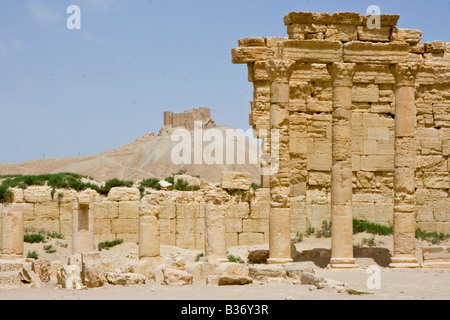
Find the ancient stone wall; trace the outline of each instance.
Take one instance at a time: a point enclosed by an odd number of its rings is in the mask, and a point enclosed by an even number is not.
[[[175,128],[179,128],[181,127],[190,130],[194,130],[194,123],[197,121],[201,122],[204,124],[211,122],[212,120],[209,108],[200,108],[196,109],[193,109],[185,111],[182,113],[164,112],[164,126]]]
[[[439,41],[421,43],[421,31],[396,28],[399,15],[381,15],[381,28],[372,30],[367,27],[368,16],[362,16],[356,13],[319,13],[293,12],[286,16],[284,21],[288,29],[288,37],[256,37],[239,40],[239,47],[232,50],[233,63],[247,64],[249,81],[254,84],[254,98],[251,104],[250,125],[263,132],[271,129],[271,103],[277,102],[281,93],[280,78],[273,77],[273,64],[282,61],[288,65],[289,97],[288,111],[290,180],[287,184],[289,190],[292,232],[304,231],[310,226],[320,228],[323,220],[331,220],[331,179],[332,157],[333,90],[332,75],[329,70],[331,63],[355,64],[352,86],[352,137],[351,152],[353,172],[353,217],[392,226],[394,207],[395,91],[396,81],[393,66],[401,62],[417,66],[415,86],[417,125],[415,133],[416,180],[416,213],[417,227],[430,231],[450,232],[450,183],[449,179],[450,163],[450,44]],[[270,136],[266,143],[266,150],[270,155]],[[265,187],[269,187],[268,179],[264,179]]]
[[[14,193],[14,203],[0,204],[0,212],[7,211],[24,212],[24,229],[32,231],[41,231],[58,232],[66,236],[72,236],[73,230],[73,224],[74,200],[86,194],[94,197],[93,211],[95,243],[102,241],[110,241],[119,238],[127,242],[139,242],[139,222],[140,216],[152,215],[158,218],[161,244],[189,249],[203,250],[205,246],[205,220],[207,195],[216,195],[221,199],[219,203],[212,204],[213,208],[219,209],[225,213],[226,241],[227,246],[263,244],[268,242],[269,189],[260,189],[255,192],[250,190],[244,195],[231,195],[222,189],[214,187],[210,189],[192,192],[172,191],[159,191],[141,198],[138,188],[112,188],[107,196],[101,196],[92,190],[77,192],[73,190],[59,189],[53,191],[49,186],[35,186],[24,190],[16,188],[12,189]]]

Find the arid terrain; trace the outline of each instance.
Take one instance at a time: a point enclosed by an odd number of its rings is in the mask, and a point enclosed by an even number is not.
[[[316,275],[343,282],[358,290],[374,293],[370,295],[356,295],[345,293],[337,293],[325,288],[321,290],[293,281],[287,281],[271,283],[258,283],[242,286],[191,285],[182,287],[169,287],[151,280],[144,285],[126,287],[107,285],[101,288],[81,290],[56,289],[54,284],[47,284],[46,288],[38,289],[27,288],[4,290],[0,290],[0,299],[5,300],[13,299],[40,300],[167,300],[279,300],[292,299],[296,300],[335,299],[377,299],[385,300],[398,299],[407,300],[440,299],[445,300],[450,299],[450,270],[412,269],[389,269],[392,244],[392,236],[375,236],[376,246],[371,248],[361,245],[362,240],[372,236],[366,233],[356,234],[354,239],[356,260],[360,268],[353,270],[330,270],[326,268],[329,261],[330,238],[305,237],[302,242],[295,244],[298,254],[295,264],[305,269],[312,268]],[[124,243],[111,249],[101,251],[102,260],[116,261],[118,268],[126,268],[127,261],[136,259],[138,254],[138,245],[134,243]],[[70,239],[54,240],[44,245],[52,244],[57,251],[48,255],[43,249],[43,244],[25,244],[25,252],[36,250],[40,258],[65,261],[70,253]],[[180,257],[185,259],[187,264],[194,262],[196,257],[201,251],[197,250],[187,250],[174,247],[161,246],[161,256],[167,260],[173,260]],[[374,265],[381,267],[381,290],[371,290],[367,289],[367,282],[371,274],[366,273],[367,267]],[[229,248],[229,253],[246,259],[248,251],[251,247],[242,246]],[[417,247],[431,245],[425,241],[417,241]],[[446,240],[441,245],[448,245],[450,241]],[[308,252],[308,258],[301,252]],[[420,262],[420,249],[417,253]],[[60,247],[66,243],[68,248]],[[267,248],[262,245],[256,248]]]

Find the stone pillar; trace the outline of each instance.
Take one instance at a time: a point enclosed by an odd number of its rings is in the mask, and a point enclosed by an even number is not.
[[[272,174],[270,178],[271,204],[269,219],[269,259],[267,260],[269,264],[281,264],[293,262],[291,255],[290,204],[289,197],[291,190],[290,154],[289,151],[289,92],[290,90],[289,81],[293,70],[294,62],[287,60],[272,60],[267,62],[267,69],[271,80],[270,97],[270,112],[271,148],[270,152],[272,169],[277,168]]]
[[[141,216],[139,223],[139,257],[140,259],[157,257],[160,256],[160,235],[159,224],[158,220],[156,216]]]
[[[329,66],[329,71],[331,75],[333,84],[333,103],[332,126],[332,159],[331,182],[331,206],[332,240],[332,251],[330,265],[331,268],[352,268],[356,267],[353,255],[353,224],[352,201],[352,113],[351,109],[352,103],[352,91],[353,77],[355,70],[355,64],[349,63],[334,63]]]
[[[18,259],[23,258],[24,244],[24,216],[23,211],[15,210],[7,205],[5,205],[1,213],[1,234],[0,259]]]
[[[392,268],[414,268],[419,267],[415,253],[415,231],[416,227],[415,206],[415,174],[416,166],[415,143],[416,116],[415,97],[415,78],[419,69],[419,65],[412,63],[401,63],[391,67],[396,82],[395,91],[395,134],[394,171],[394,252],[390,266]]]
[[[73,200],[72,215],[72,254],[80,254],[84,252],[91,252],[95,250],[94,233],[94,211],[95,201],[93,196],[88,194],[80,194]]]
[[[215,194],[206,194],[205,221],[205,255],[210,263],[224,262],[228,261],[227,256],[226,231],[226,207],[225,200],[222,196]]]

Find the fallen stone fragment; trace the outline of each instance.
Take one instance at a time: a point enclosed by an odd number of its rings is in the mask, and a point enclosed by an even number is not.
[[[164,278],[163,283],[168,286],[184,286],[192,284],[193,279],[193,275],[185,271],[174,269],[176,268],[168,267],[167,266],[162,268],[162,272],[164,276]]]
[[[237,285],[245,285],[253,283],[253,279],[249,277],[242,276],[222,275],[218,277],[218,283],[216,283],[220,286]]]

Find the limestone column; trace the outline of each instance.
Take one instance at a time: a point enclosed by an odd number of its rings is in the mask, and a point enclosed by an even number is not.
[[[79,254],[85,252],[90,252],[95,250],[94,233],[94,214],[93,214],[95,203],[94,197],[87,194],[80,194],[73,200],[72,215],[72,254]]]
[[[394,252],[390,266],[392,268],[414,268],[419,267],[415,253],[415,231],[416,227],[415,206],[415,173],[416,167],[415,144],[416,115],[415,98],[415,80],[419,67],[416,63],[401,63],[391,67],[396,82],[395,91],[395,134],[394,171]]]
[[[23,258],[24,244],[24,215],[22,211],[16,210],[5,205],[1,213],[1,234],[0,259],[18,259]]]
[[[159,224],[158,220],[156,216],[141,216],[139,224],[139,255],[140,259],[151,258],[160,256],[160,235]]]
[[[226,208],[225,199],[219,195],[213,194],[206,194],[205,221],[205,255],[210,263],[224,262],[228,261],[227,256],[226,231]]]
[[[332,249],[330,267],[339,269],[356,267],[353,255],[353,225],[352,202],[352,113],[351,109],[352,103],[352,91],[353,77],[355,70],[355,64],[347,63],[334,63],[328,66],[331,75],[333,84],[332,144],[331,196]]]
[[[271,196],[269,222],[269,259],[267,260],[269,264],[281,264],[293,262],[291,256],[290,203],[289,198],[291,186],[290,158],[289,147],[289,97],[290,87],[289,82],[293,69],[294,61],[284,60],[272,60],[267,62],[267,68],[271,82],[270,95],[270,127],[271,133],[270,137],[271,145],[270,153],[271,157],[271,166],[273,171],[270,180],[270,190]]]

